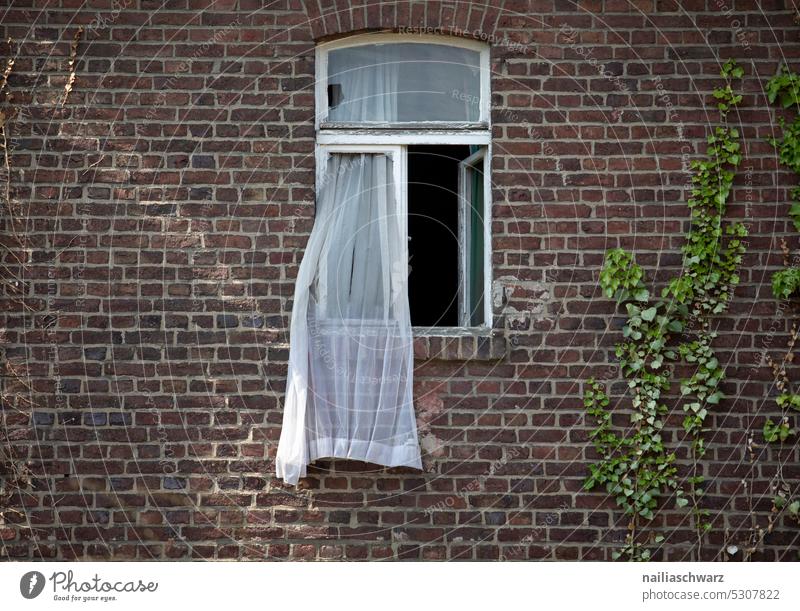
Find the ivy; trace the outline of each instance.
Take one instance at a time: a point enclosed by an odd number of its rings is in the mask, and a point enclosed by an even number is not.
[[[616,298],[620,301],[634,300],[639,301],[647,301],[649,297],[649,292],[642,281],[644,276],[643,270],[634,261],[632,255],[619,248],[607,252],[605,265],[600,274],[600,283],[607,297]]]
[[[785,410],[785,409],[790,408],[800,412],[800,395],[785,392],[777,398],[777,402],[778,406]]]
[[[706,159],[693,161],[692,191],[688,203],[691,215],[691,229],[682,248],[684,270],[667,284],[658,300],[651,298],[644,273],[631,254],[617,248],[607,252],[599,283],[605,294],[625,307],[627,319],[622,329],[623,340],[614,347],[627,386],[631,405],[630,430],[624,437],[611,427],[610,400],[603,385],[590,379],[584,398],[587,413],[595,418],[597,425],[591,436],[600,459],[592,466],[584,487],[603,486],[629,519],[625,546],[614,557],[645,561],[652,556],[638,529],[653,518],[660,499],[670,493],[679,508],[691,504],[700,548],[703,535],[710,527],[706,520],[708,513],[700,504],[703,479],[697,464],[706,451],[703,436],[708,410],[724,398],[719,387],[725,374],[712,348],[711,318],[724,312],[739,278],[737,272],[742,259],[746,229],[741,223],[722,222],[732,187],[735,169],[741,160],[738,130],[723,124],[707,137]],[[684,431],[691,440],[692,473],[683,484],[677,480],[676,453],[665,446],[662,433],[668,409],[662,396],[671,386],[674,363],[679,360],[695,366],[693,376],[681,382]],[[743,99],[732,90],[731,81],[742,77],[743,69],[728,60],[721,71],[726,85],[713,91],[722,119]]]
[[[780,69],[777,75],[768,81],[766,89],[768,99],[771,104],[778,101],[784,109],[791,106],[800,104],[800,76],[792,72],[788,67],[784,65]]]
[[[796,344],[800,335],[797,325],[793,324],[786,351],[778,362],[767,356],[767,361],[771,369],[776,386],[779,392],[776,402],[781,411],[781,416],[777,422],[769,418],[765,422],[762,431],[765,443],[777,445],[779,450],[784,450],[784,443],[796,437],[797,432],[792,426],[791,411],[800,411],[800,394],[795,393],[786,369],[787,365],[794,360]],[[774,492],[772,509],[769,519],[768,530],[770,533],[780,514],[785,512],[800,525],[800,493],[787,482],[783,473],[783,461],[779,461],[777,471],[773,479],[772,486]]]
[[[774,146],[778,152],[780,162],[790,168],[796,173],[800,174],[800,117],[796,117],[792,123],[787,125],[783,118],[778,118],[778,123],[783,133],[780,139],[772,138],[767,141]],[[800,231],[800,188],[796,187],[790,190],[790,197],[791,201],[789,211],[789,215],[793,222],[795,230]]]
[[[779,299],[787,299],[794,294],[800,289],[800,268],[794,267],[790,267],[774,273],[772,277],[772,291],[774,296]]]
[[[800,333],[795,323],[792,328],[785,352],[779,362],[767,357],[779,395],[775,401],[782,412],[778,421],[768,418],[763,426],[762,431],[765,443],[778,445],[781,451],[785,442],[796,439],[797,432],[792,425],[793,418],[791,412],[800,410],[800,395],[793,391],[794,386],[786,371],[787,365],[795,360],[794,349]],[[800,177],[800,114],[796,114],[791,123],[787,123],[782,117],[777,120],[782,132],[781,137],[767,140],[776,148],[781,163]],[[778,103],[784,110],[793,107],[800,110],[800,75],[793,72],[786,66],[782,66],[778,73],[767,83],[766,92],[770,103]],[[781,512],[785,512],[800,524],[800,496],[783,477],[783,466],[780,462],[772,484],[775,491],[769,526],[770,531]],[[772,294],[779,299],[788,299],[796,296],[800,290],[800,268],[790,263],[790,251],[783,238],[781,244],[785,268],[772,275]],[[800,186],[790,190],[790,200],[789,215],[796,230],[800,232]]]
[[[782,117],[778,119],[778,123],[783,133],[780,139],[772,138],[767,141],[778,150],[780,162],[785,165],[797,174],[800,174],[800,116],[796,116],[791,124],[787,124]],[[800,76],[790,71],[787,66],[782,66],[778,74],[769,81],[766,88],[767,96],[770,103],[779,102],[784,109],[800,105]],[[795,229],[800,231],[800,188],[795,188],[790,191],[791,201],[789,215],[793,222]]]
[[[787,440],[790,435],[794,435],[795,431],[790,428],[788,418],[784,418],[780,422],[776,424],[771,419],[767,419],[763,429],[764,439],[769,443],[778,441],[783,442]]]

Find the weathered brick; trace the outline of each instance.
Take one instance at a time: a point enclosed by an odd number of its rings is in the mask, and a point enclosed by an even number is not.
[[[784,57],[798,56],[791,11],[771,1],[757,14],[736,5],[731,16],[705,2],[604,0],[573,5],[512,0],[478,3],[346,3],[327,0],[270,7],[255,0],[168,2],[141,0],[139,9],[116,12],[80,46],[77,79],[67,105],[58,107],[66,81],[65,60],[76,19],[93,19],[64,0],[44,9],[48,29],[33,28],[25,11],[7,11],[0,34],[24,41],[9,86],[27,115],[12,126],[12,179],[27,225],[31,265],[26,277],[33,314],[4,307],[2,336],[6,360],[25,364],[38,403],[27,411],[2,416],[15,452],[29,461],[37,479],[23,509],[38,531],[35,541],[13,525],[0,529],[3,548],[13,559],[348,559],[522,559],[607,560],[624,533],[612,498],[580,488],[595,454],[580,397],[581,381],[592,375],[616,382],[614,349],[622,319],[596,287],[605,249],[623,245],[661,282],[679,269],[682,234],[688,222],[685,163],[702,153],[707,132],[718,120],[707,100],[718,79],[718,60],[732,56],[748,67],[739,126],[747,141],[749,177],[738,176],[730,213],[751,223],[749,251],[729,314],[719,325],[718,352],[728,365],[727,401],[712,418],[715,431],[704,466],[713,518],[748,527],[741,481],[746,475],[746,429],[776,415],[762,355],[780,344],[798,310],[779,312],[762,275],[783,264],[774,235],[788,235],[792,249],[799,246],[786,219],[791,174],[776,170],[773,149],[763,142],[775,126],[758,93]],[[364,29],[438,28],[492,44],[492,260],[494,316],[492,333],[460,338],[415,337],[415,399],[426,466],[425,473],[338,461],[319,461],[297,491],[275,481],[273,464],[281,423],[294,280],[314,220],[314,41]],[[659,559],[683,560],[693,538],[685,514],[666,506],[654,523],[671,537]],[[766,495],[779,460],[787,477],[798,478],[796,448],[788,456],[766,450],[752,488]],[[784,559],[797,525],[778,523],[757,559]],[[723,544],[715,529],[706,553],[711,560]],[[681,433],[678,416],[665,433],[671,441]],[[767,500],[757,506],[760,520],[770,514]]]

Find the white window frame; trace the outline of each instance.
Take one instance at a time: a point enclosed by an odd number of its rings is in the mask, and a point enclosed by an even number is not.
[[[407,217],[407,178],[406,173],[407,163],[406,159],[407,149],[396,144],[376,144],[368,143],[354,144],[342,143],[340,144],[325,144],[316,146],[316,189],[317,193],[324,183],[324,176],[331,153],[352,154],[365,153],[384,153],[392,159],[392,172],[395,185],[395,197],[399,208],[398,213],[403,215],[404,220]],[[402,229],[407,232],[405,220]]]
[[[315,50],[315,100],[316,104],[315,125],[316,130],[354,127],[362,130],[367,126],[373,127],[382,126],[389,128],[405,128],[413,126],[428,127],[440,125],[445,126],[459,126],[463,128],[472,127],[478,129],[487,128],[490,122],[489,111],[490,95],[489,46],[480,42],[462,38],[431,35],[409,35],[376,33],[351,36],[319,44]],[[327,123],[328,109],[327,78],[329,52],[333,50],[373,44],[390,44],[393,43],[436,44],[473,50],[479,53],[480,92],[479,111],[479,119],[477,123],[469,122],[426,121],[411,123],[372,123],[352,124],[340,122]]]
[[[316,188],[318,193],[324,182],[324,173],[330,153],[384,152],[392,156],[398,210],[403,216],[403,232],[407,235],[408,194],[407,181],[408,145],[475,145],[483,147],[460,164],[484,159],[484,322],[477,327],[471,325],[463,304],[467,278],[464,262],[468,252],[463,241],[465,226],[463,221],[465,185],[463,175],[459,176],[459,271],[461,282],[459,289],[459,325],[455,327],[436,327],[414,328],[415,334],[446,335],[455,332],[472,332],[492,329],[491,294],[492,273],[491,264],[491,127],[489,119],[489,46],[479,42],[452,37],[429,35],[367,34],[353,36],[321,44],[316,47],[316,74],[315,95],[317,112],[315,117],[316,139]],[[395,42],[432,43],[473,49],[480,52],[480,123],[432,121],[413,123],[380,124],[369,122],[358,124],[328,123],[323,120],[327,115],[327,55],[330,50],[359,45]]]

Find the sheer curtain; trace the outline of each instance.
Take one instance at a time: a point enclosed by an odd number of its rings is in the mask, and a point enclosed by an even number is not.
[[[391,158],[384,154],[331,154],[318,201],[317,218],[298,274],[291,324],[290,360],[284,418],[276,462],[276,474],[291,485],[306,474],[306,466],[318,458],[329,457],[355,459],[388,466],[421,467],[412,399],[413,350],[407,291],[407,248],[404,225],[395,201]]]
[[[329,53],[327,85],[337,88],[336,100],[331,102],[327,120],[333,122],[357,123],[362,122],[445,121],[478,121],[480,114],[480,54],[473,50],[443,45],[413,43],[363,45],[334,50]]]
[[[399,64],[394,56],[392,45],[384,46],[368,46],[348,48],[344,54],[332,54],[330,73],[336,75],[328,81],[341,85],[342,102],[329,110],[329,121],[348,122],[373,121],[378,122],[396,122],[398,118],[398,104]]]

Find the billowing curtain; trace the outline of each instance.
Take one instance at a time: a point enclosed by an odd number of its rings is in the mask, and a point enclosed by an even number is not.
[[[276,474],[291,485],[306,474],[306,466],[318,458],[329,457],[353,459],[389,466],[421,467],[412,399],[413,350],[407,291],[407,248],[404,225],[395,201],[391,158],[382,153],[356,154],[331,154],[318,200],[317,216],[298,275],[291,323],[290,356],[283,424],[276,461]]]

